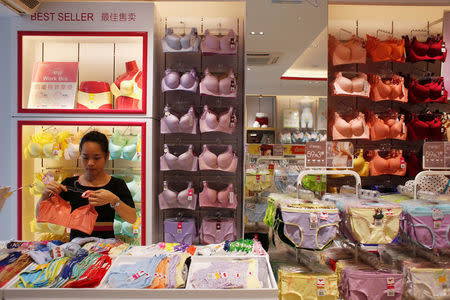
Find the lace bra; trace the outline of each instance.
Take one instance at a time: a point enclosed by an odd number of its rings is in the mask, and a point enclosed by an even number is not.
[[[363,40],[355,36],[354,36],[348,41],[342,42],[337,39],[333,36],[329,34],[329,38],[328,42],[330,59],[331,59],[334,66],[339,65],[346,64],[359,63],[366,64],[366,51],[363,45]]]
[[[351,120],[348,122],[341,117],[336,111],[335,113],[335,118],[334,123],[332,128],[333,140],[352,139],[369,139],[369,129],[366,123],[365,116],[361,111],[356,118]]]
[[[357,77],[349,78],[345,77],[341,72],[337,72],[335,78],[331,84],[332,90],[333,95],[351,96],[355,96],[364,97],[368,98],[370,93],[370,86],[367,80],[367,75],[363,73],[358,73]]]
[[[209,188],[207,182],[203,180],[203,189],[199,196],[199,203],[200,207],[215,207],[236,209],[237,205],[237,196],[234,191],[234,187],[232,183],[229,184],[226,189],[219,191]]]
[[[169,108],[167,105],[164,109],[164,115],[161,119],[161,134],[182,133],[193,134],[197,134],[197,119],[195,115],[194,108],[191,106],[186,114],[185,114],[180,118],[171,113]]]
[[[391,117],[383,118],[379,118],[377,114],[375,114],[370,124],[370,130],[371,140],[375,141],[379,140],[388,139],[393,139],[406,140],[407,134],[407,130],[403,120],[405,119],[404,115],[401,115],[399,120],[398,113]]]
[[[376,37],[371,36],[367,35],[366,47],[368,55],[372,60],[374,62],[386,61],[405,62],[404,51],[405,53],[405,41],[402,39],[396,39],[392,37],[385,41],[381,41]]]
[[[447,103],[448,91],[445,89],[443,76],[432,80],[427,80],[427,83],[421,84],[417,79],[411,78],[408,86],[409,90],[408,95],[409,102],[414,103],[432,102],[443,103]]]
[[[434,61],[436,60],[444,62],[446,58],[446,50],[445,43],[442,38],[442,35],[437,38],[432,37],[428,38],[425,42],[419,42],[415,36],[410,42],[409,36],[404,36],[407,58],[407,60],[411,62],[426,61]]]
[[[203,95],[217,96],[222,97],[235,98],[237,94],[237,88],[236,81],[233,70],[231,69],[226,77],[219,80],[218,78],[210,73],[208,67],[205,70],[205,77],[201,80],[200,85],[200,93]]]
[[[405,87],[404,82],[404,78],[398,75],[393,75],[391,79],[382,79],[379,75],[371,74],[369,76],[369,80],[371,87],[370,99],[376,102],[384,100],[392,100],[400,102],[408,102],[408,91]]]
[[[442,129],[442,123],[441,119],[437,117],[433,119],[425,121],[420,120],[417,115],[413,115],[413,119],[407,124],[409,136],[407,137],[411,140],[424,140],[441,141],[443,140]]]
[[[197,28],[192,28],[189,34],[185,35],[179,36],[173,33],[173,28],[167,28],[166,35],[162,40],[162,44],[163,52],[197,52],[200,43],[200,39],[197,35]]]
[[[187,72],[180,76],[179,72],[174,71],[169,67],[165,72],[165,76],[162,80],[161,86],[163,92],[175,90],[182,90],[191,92],[195,93],[197,90],[199,80],[198,79],[195,69],[191,69],[191,71]]]
[[[235,129],[236,117],[233,113],[233,107],[229,108],[228,112],[221,114],[219,117],[214,113],[210,111],[207,105],[205,105],[203,114],[200,118],[200,130],[202,133],[207,132],[222,132],[232,134]]]
[[[167,145],[165,143],[164,148],[164,154],[160,158],[160,170],[163,171],[177,170],[192,171],[197,171],[198,159],[193,152],[193,145],[189,145],[189,149],[184,153],[178,156],[178,157],[170,153]]]
[[[184,190],[177,193],[169,189],[167,181],[163,181],[163,191],[158,195],[159,205],[160,209],[162,210],[166,209],[179,208],[194,210],[196,209],[197,196],[191,182],[188,183],[188,187]]]
[[[228,34],[222,37],[215,36],[211,35],[208,29],[205,31],[205,35],[201,42],[201,50],[202,54],[212,54],[235,55],[237,52],[237,40],[235,34],[233,30],[229,30]]]
[[[374,151],[374,156],[369,163],[370,173],[371,176],[375,176],[387,174],[403,176],[406,174],[406,164],[405,160],[402,155],[402,150],[395,150],[390,153],[391,158],[382,158],[379,154],[377,150]]]
[[[200,170],[217,170],[234,173],[236,172],[238,160],[237,156],[233,152],[232,147],[233,146],[229,145],[227,151],[218,155],[218,156],[210,151],[207,146],[208,145],[203,145],[203,151],[199,157],[199,164]]]

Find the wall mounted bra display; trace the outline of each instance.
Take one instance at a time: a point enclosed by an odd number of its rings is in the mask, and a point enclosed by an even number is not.
[[[122,113],[145,114],[147,107],[146,85],[147,81],[147,32],[75,32],[53,31],[18,31],[18,113],[109,113],[113,114]]]

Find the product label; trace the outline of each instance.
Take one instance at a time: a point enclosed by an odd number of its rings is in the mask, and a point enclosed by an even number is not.
[[[310,213],[310,229],[317,229],[318,225],[318,214],[316,213]]]
[[[328,220],[328,213],[326,212],[321,212],[320,215],[320,219],[323,220]]]
[[[324,288],[325,286],[325,279],[323,278],[318,278],[317,281],[317,287],[320,288]]]
[[[320,297],[324,297],[326,294],[326,292],[324,288],[321,288],[317,289],[317,296]]]
[[[191,201],[193,200],[193,189],[189,189],[188,192],[188,200]]]
[[[182,224],[183,223],[179,222],[177,224],[177,233],[181,234],[182,232]]]
[[[229,195],[229,203],[232,204],[234,203],[234,192],[230,192]]]
[[[220,233],[221,229],[221,224],[222,223],[218,222],[216,224],[216,233]]]

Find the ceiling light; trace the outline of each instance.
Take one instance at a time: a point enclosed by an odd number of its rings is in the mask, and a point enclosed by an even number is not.
[[[250,32],[251,35],[255,35],[255,32],[253,31]]]
[[[260,35],[264,35],[264,32],[260,31],[259,33]]]
[[[247,70],[250,71],[252,69],[249,67],[247,67]]]

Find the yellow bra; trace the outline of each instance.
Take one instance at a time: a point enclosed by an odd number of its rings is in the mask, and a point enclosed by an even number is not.
[[[363,154],[363,149],[360,149],[359,152],[358,157],[353,159],[353,168],[352,170],[356,172],[361,176],[369,176],[369,162],[365,161]]]

